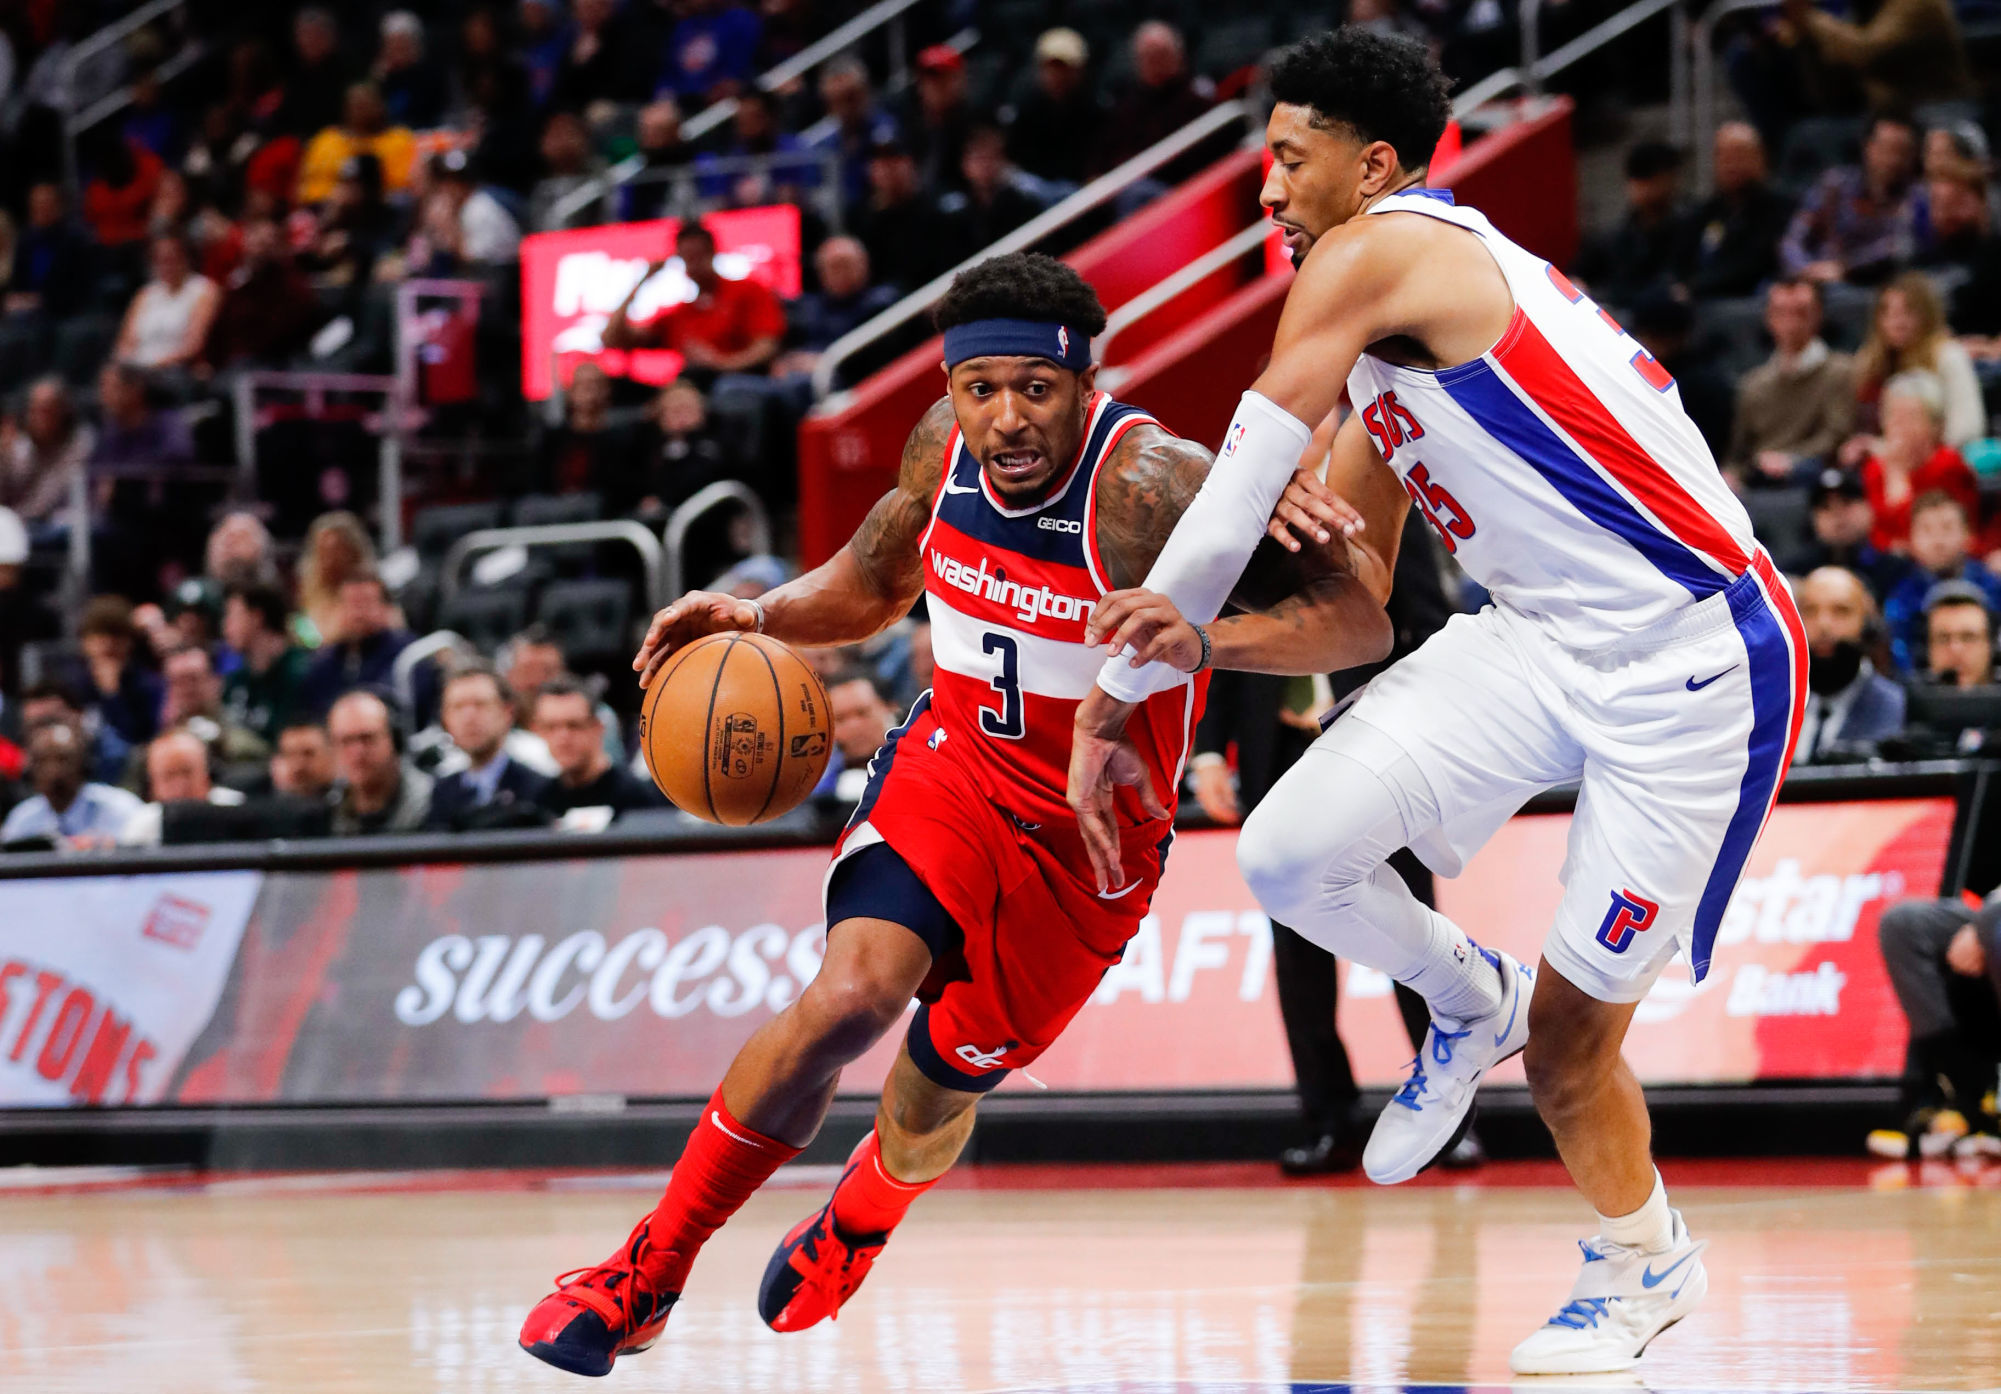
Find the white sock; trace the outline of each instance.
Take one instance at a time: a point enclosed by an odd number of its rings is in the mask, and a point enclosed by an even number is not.
[[[1653,1190],[1641,1207],[1628,1215],[1611,1217],[1599,1214],[1600,1234],[1609,1241],[1649,1253],[1661,1253],[1673,1248],[1673,1220],[1663,1181],[1656,1169]]]
[[[1435,911],[1419,906],[1425,919],[1428,942],[1420,960],[1420,966],[1399,979],[1425,999],[1434,1014],[1463,1021],[1496,1014],[1502,1000],[1501,976],[1460,928]]]

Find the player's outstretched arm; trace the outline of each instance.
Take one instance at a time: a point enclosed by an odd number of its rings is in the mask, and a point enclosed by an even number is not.
[[[759,630],[791,644],[809,647],[856,643],[875,635],[907,613],[924,586],[919,548],[942,477],[946,445],[954,420],[949,400],[943,397],[927,411],[905,443],[897,485],[878,500],[848,543],[824,564],[750,602],[710,592],[693,592],[657,613],[632,664],[645,687],[676,650],[710,633]]]

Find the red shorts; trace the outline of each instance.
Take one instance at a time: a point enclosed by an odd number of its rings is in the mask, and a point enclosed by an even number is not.
[[[1158,883],[1171,834],[1166,823],[1154,822],[1126,830],[1121,856],[1128,887],[1111,897],[1100,897],[1075,823],[1029,825],[990,801],[970,772],[931,743],[938,726],[924,701],[876,757],[867,792],[835,850],[834,867],[879,843],[886,843],[936,901],[956,931],[955,944],[933,945],[934,962],[908,1042],[914,1064],[941,1086],[979,1091],[992,1088],[1008,1070],[1031,1063],[1056,1039],[1136,933]],[[829,924],[861,914],[907,922],[906,916],[866,909],[867,888],[830,897]]]

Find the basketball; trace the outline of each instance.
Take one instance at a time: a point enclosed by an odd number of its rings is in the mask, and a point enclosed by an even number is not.
[[[832,749],[830,700],[817,673],[790,647],[764,634],[733,632],[706,636],[676,653],[655,679],[641,707],[639,738],[649,772],[662,792],[679,808],[704,820],[728,826],[752,825],[780,817],[801,803],[824,775]]]

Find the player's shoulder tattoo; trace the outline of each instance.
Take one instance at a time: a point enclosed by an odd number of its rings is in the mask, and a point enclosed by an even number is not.
[[[921,583],[921,564],[917,544],[929,522],[932,504],[943,479],[946,449],[955,421],[948,396],[929,407],[906,440],[900,462],[897,484],[870,509],[849,545],[863,573],[880,594],[903,594]]]
[[[1096,528],[1098,546],[1107,563],[1114,589],[1140,585],[1182,514],[1199,491],[1214,460],[1210,452],[1198,443],[1175,436],[1158,425],[1141,424],[1127,431],[1099,471]]]

